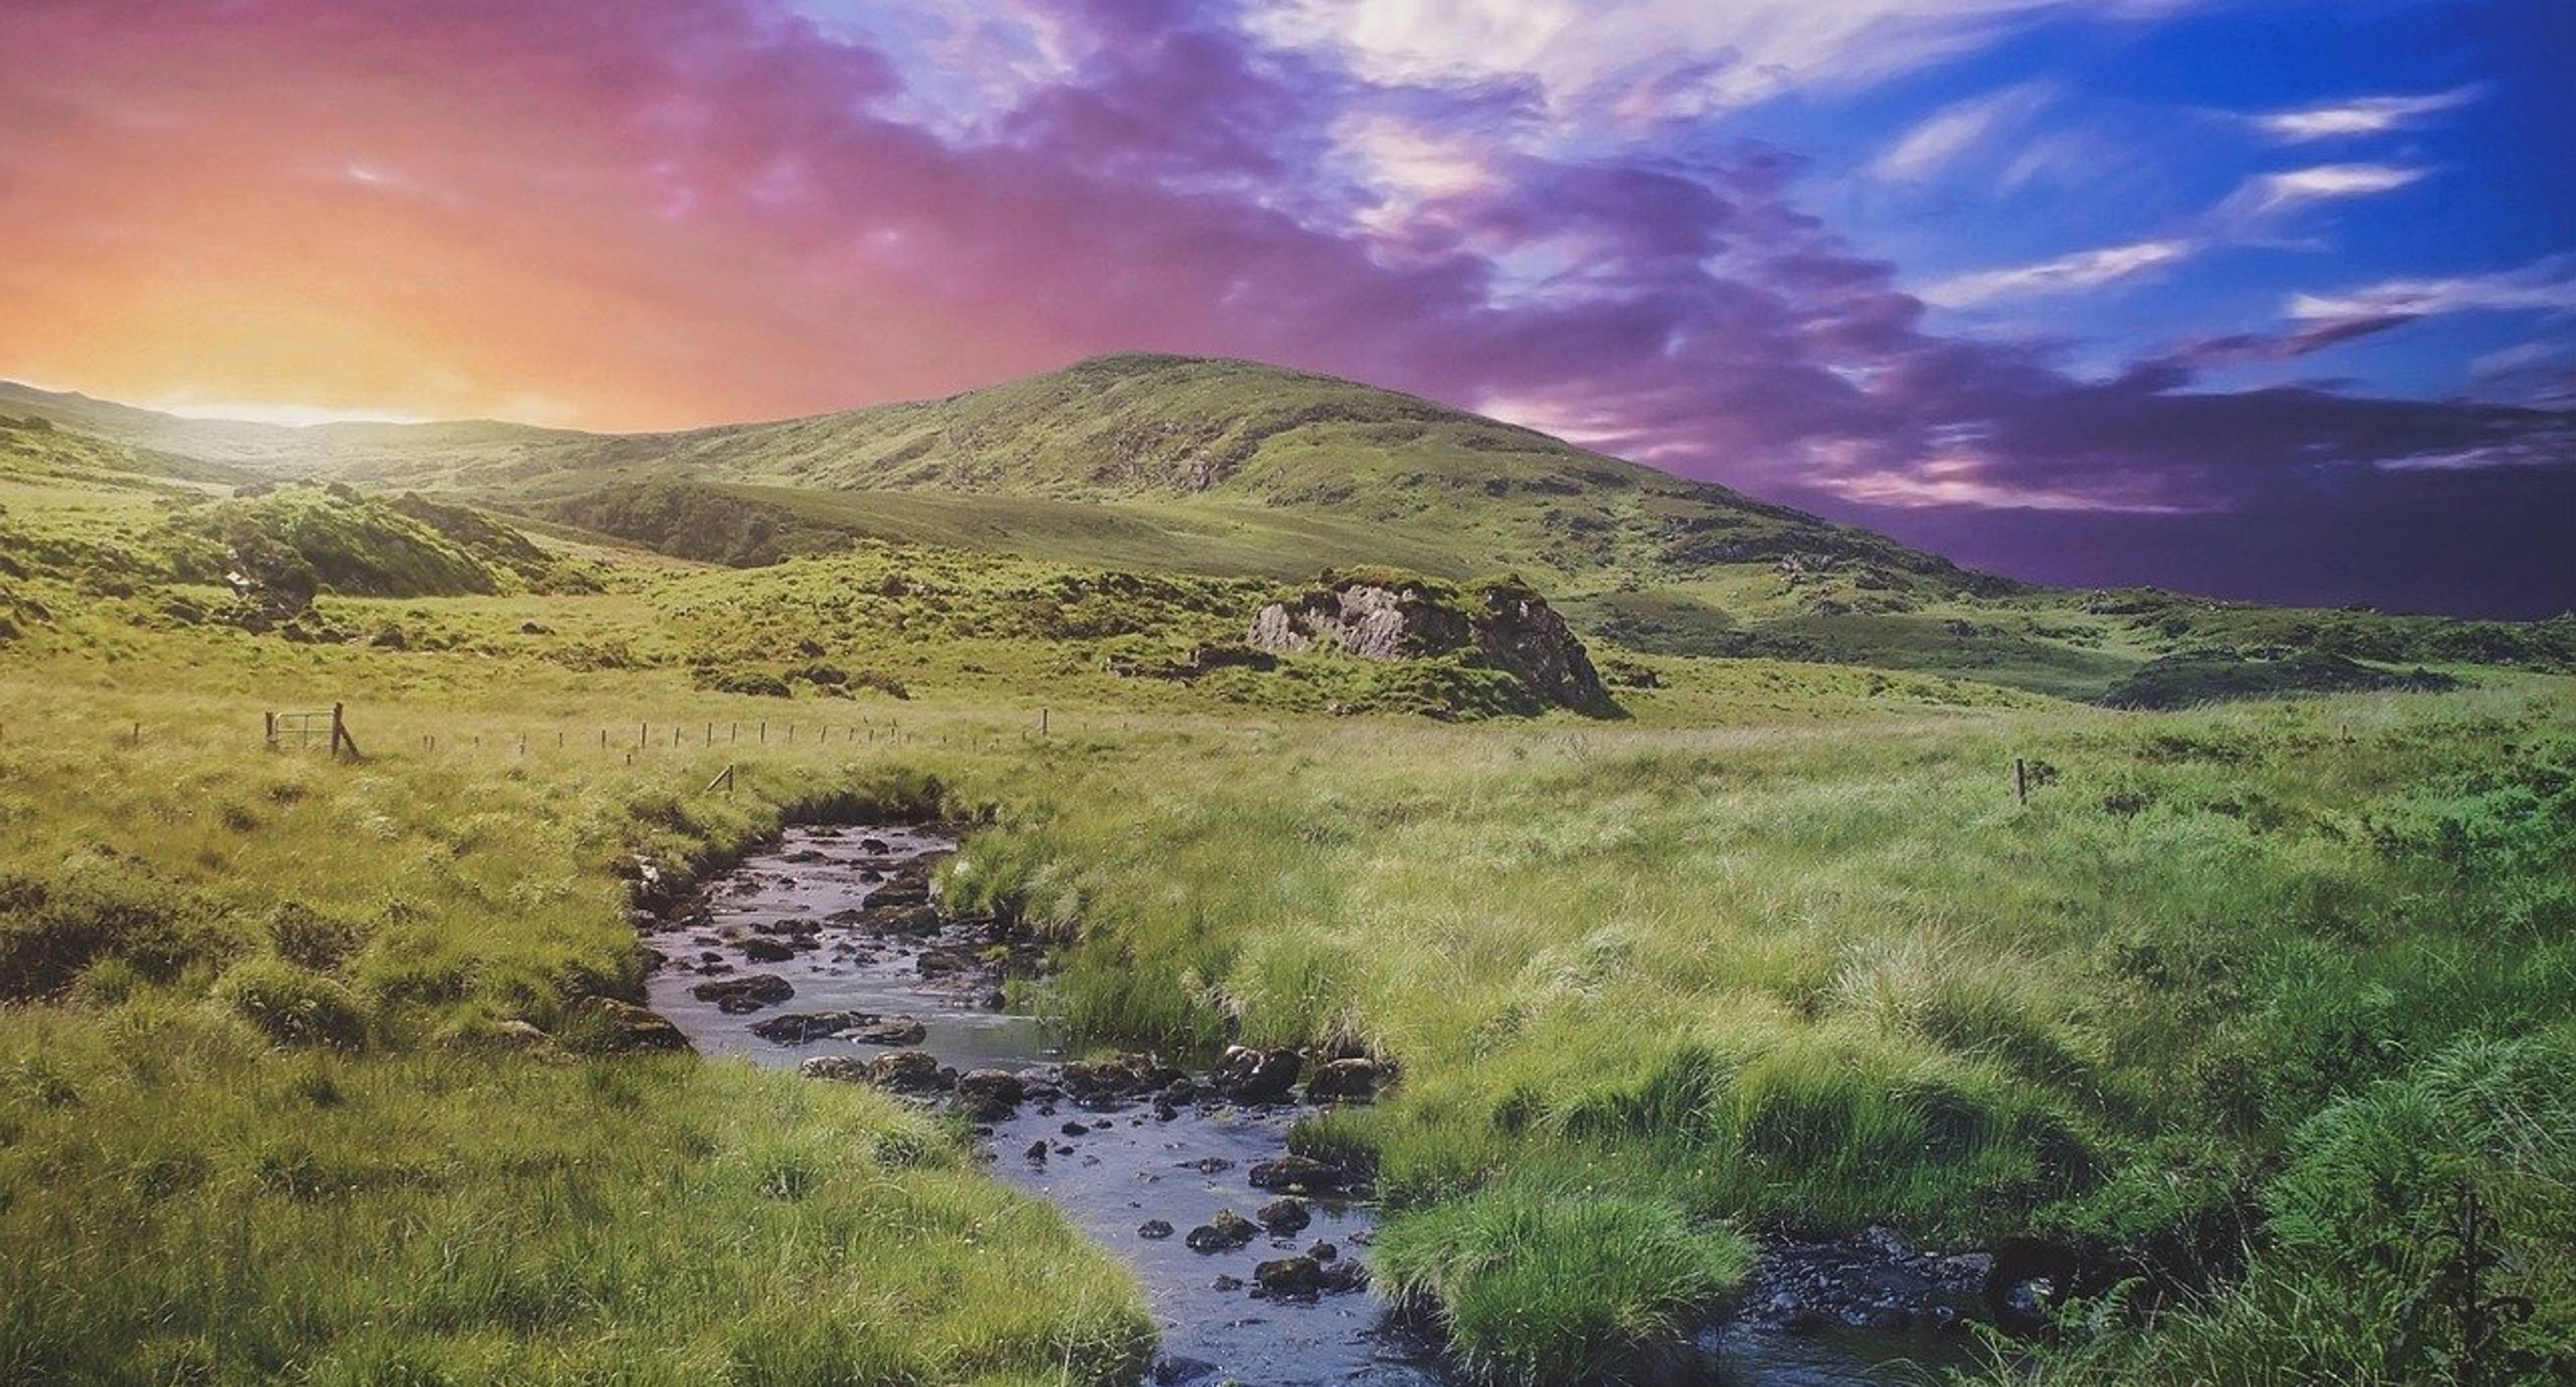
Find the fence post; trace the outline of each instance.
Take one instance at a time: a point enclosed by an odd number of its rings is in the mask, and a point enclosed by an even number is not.
[[[1049,709],[1041,706],[1038,733],[1041,738],[1047,737],[1049,730]]]
[[[332,751],[337,756],[345,750],[346,758],[353,761],[361,758],[359,747],[346,728],[343,703],[335,702],[331,710],[331,723]]]
[[[2023,758],[2015,757],[2013,763],[2013,783],[2017,804],[2027,806],[2027,779],[2026,764]]]
[[[272,710],[264,712],[264,740],[267,747],[273,750],[277,745],[277,732],[276,713]]]

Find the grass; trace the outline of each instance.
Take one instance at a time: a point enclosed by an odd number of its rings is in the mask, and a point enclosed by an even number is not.
[[[1673,1324],[1694,1315],[1737,1285],[1751,1269],[1754,1246],[1733,1230],[1692,1228],[1666,1203],[1590,1191],[1548,1192],[1496,1189],[1451,1202],[1392,1226],[1377,1246],[1376,1271],[1397,1298],[1424,1307],[1461,1347],[1460,1362],[1474,1377],[1502,1381],[1611,1383],[1657,1376]]]
[[[204,502],[169,477],[90,482],[71,472],[9,474],[0,710],[0,1378],[113,1381],[1132,1381],[1149,1337],[1142,1302],[1104,1254],[972,1169],[950,1134],[868,1094],[681,1060],[605,1056],[594,997],[631,996],[638,974],[620,875],[639,855],[680,874],[721,860],[795,810],[935,809],[980,825],[943,889],[1056,941],[1060,970],[1037,999],[1099,1042],[1200,1050],[1232,1039],[1359,1046],[1399,1066],[1385,1101],[1301,1128],[1301,1147],[1374,1165],[1391,1207],[1380,1268],[1487,1378],[1555,1383],[1642,1372],[1743,1273],[1746,1238],[1889,1223],[1942,1246],[2030,1234],[2081,1247],[2134,1284],[2069,1310],[2068,1338],[2015,1371],[2062,1381],[2414,1381],[2475,1355],[2491,1381],[2549,1381],[2576,1344],[2566,1227],[2576,960],[2576,703],[2563,676],[2521,668],[2552,628],[2516,628],[2466,686],[2129,714],[1905,670],[1605,649],[1629,720],[1529,717],[1465,726],[1322,714],[1376,675],[1328,658],[1180,680],[1118,676],[1111,658],[1225,638],[1274,587],[1260,578],[1103,570],[885,543],[743,573],[593,549],[598,589],[431,596],[318,595],[304,641],[207,618],[225,597],[162,563],[150,541]],[[1991,623],[2067,623],[2064,641],[2148,659],[2177,611],[2115,599],[2089,613],[1998,608]],[[347,701],[365,760],[257,748],[258,711]],[[2372,661],[2436,635],[2349,613]],[[2499,1339],[2455,1307],[2515,1295],[2532,1308]],[[483,521],[393,508],[462,553]]]

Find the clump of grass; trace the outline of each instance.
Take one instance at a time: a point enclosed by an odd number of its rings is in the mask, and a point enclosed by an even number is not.
[[[1388,1227],[1376,1245],[1376,1271],[1394,1295],[1435,1315],[1449,1333],[1455,1358],[1478,1380],[1499,1383],[1616,1383],[1654,1378],[1662,1356],[1678,1348],[1685,1328],[1743,1281],[1753,1262],[1752,1243],[1730,1228],[1692,1226],[1677,1208],[1661,1200],[1582,1190],[1561,1191],[1505,1185],[1435,1207]]]
[[[66,991],[83,970],[103,960],[114,960],[137,977],[165,981],[193,963],[217,958],[236,945],[236,936],[217,906],[131,860],[110,853],[86,852],[78,854],[56,874],[0,877],[0,1001],[52,997]]]
[[[254,958],[233,966],[215,985],[215,998],[281,1044],[320,1045],[354,1050],[365,1043],[368,1017],[354,994],[340,983],[278,958]]]

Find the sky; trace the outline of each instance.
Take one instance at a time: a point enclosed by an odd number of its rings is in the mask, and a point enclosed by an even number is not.
[[[655,429],[803,414],[963,390],[1130,348],[1247,357],[1403,388],[2038,580],[2481,615],[2546,616],[2576,605],[2576,4],[2563,0],[337,0],[7,0],[0,4],[0,378],[210,416],[278,419],[494,417],[605,430]]]

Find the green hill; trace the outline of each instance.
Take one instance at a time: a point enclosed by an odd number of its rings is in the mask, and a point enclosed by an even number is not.
[[[259,471],[476,503],[702,562],[755,567],[880,541],[1004,554],[1081,567],[1288,580],[1334,566],[1389,566],[1451,580],[1514,572],[1538,587],[1584,635],[1644,654],[1773,658],[1937,673],[2078,699],[2099,699],[2148,663],[2180,654],[2317,650],[2359,660],[2564,667],[2576,654],[2571,623],[2468,623],[2357,612],[2293,612],[2150,591],[2084,594],[2044,589],[1973,571],[1882,537],[1393,391],[1249,362],[1127,353],[960,395],[783,421],[621,437],[489,422],[277,426],[186,420],[72,396],[0,386],[0,412],[21,411],[69,436],[211,480]]]
[[[1199,562],[1244,572],[1278,567],[1262,550],[1326,543],[1325,560],[1367,562],[1402,550],[1410,566],[1456,573],[1517,570],[1546,581],[1679,578],[1794,557],[1866,571],[1892,589],[2003,593],[2017,586],[1877,536],[1393,391],[1246,362],[1134,354],[1088,360],[1065,370],[939,400],[882,406],[797,420],[617,437],[486,423],[419,425],[342,424],[300,429],[180,420],[79,398],[0,392],[4,401],[116,439],[237,465],[538,506],[638,485],[689,481],[850,492],[1004,497],[1169,508],[1139,518],[1150,532],[1199,529],[1249,536],[1250,557],[1227,556],[1223,544],[1190,546]],[[824,518],[820,528],[883,536],[889,523],[911,538],[938,538],[942,522],[974,526],[991,513],[898,508],[891,523],[851,513]],[[1276,523],[1278,516],[1329,522],[1324,533]],[[626,508],[605,500],[587,509],[602,515]]]

